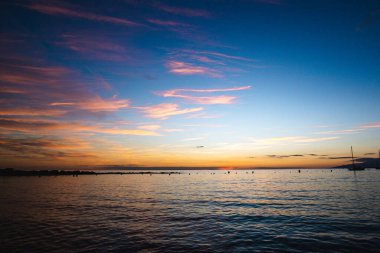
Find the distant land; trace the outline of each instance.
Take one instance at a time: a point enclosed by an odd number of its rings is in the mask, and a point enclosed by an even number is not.
[[[0,176],[15,175],[27,176],[32,175],[38,176],[61,175],[82,175],[127,174],[175,174],[181,172],[174,172],[172,171],[195,170],[260,170],[283,169],[343,169],[352,167],[352,163],[350,161],[349,163],[333,167],[319,168],[297,167],[198,167],[176,166],[145,167],[141,166],[119,165],[91,166],[81,166],[80,170],[72,168],[56,169],[27,169],[21,170],[13,168],[8,168],[0,169]],[[375,158],[355,158],[355,164],[361,167],[368,168],[379,168],[379,159]],[[163,171],[171,171],[169,172],[161,172]]]
[[[169,174],[167,175],[176,174],[182,174],[179,172],[153,172],[149,171],[131,172],[98,172],[90,171],[68,170],[16,170],[13,168],[6,168],[4,169],[0,169],[0,176],[68,176],[91,175],[122,175],[127,174],[125,175],[132,174],[150,174],[148,175],[157,174]]]
[[[361,167],[368,168],[377,168],[379,165],[379,159],[375,158],[358,158],[356,159],[355,160],[355,164]],[[352,167],[352,163],[347,163],[349,164],[346,164],[334,167],[335,168],[350,168]]]

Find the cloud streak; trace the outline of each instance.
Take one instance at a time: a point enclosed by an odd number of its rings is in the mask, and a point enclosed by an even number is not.
[[[223,77],[223,75],[218,71],[214,69],[202,66],[197,66],[189,63],[178,61],[171,60],[167,62],[166,66],[169,70],[169,72],[174,74],[181,75],[207,75],[211,77]]]
[[[48,161],[55,160],[70,159],[75,158],[73,159],[82,158],[80,159],[91,158],[93,159],[99,157],[93,152],[87,151],[90,147],[88,143],[77,138],[52,138],[40,137],[36,138],[28,137],[14,137],[0,136],[0,142],[1,158],[20,159],[28,159]]]
[[[163,97],[171,97],[184,99],[195,103],[202,104],[232,104],[236,98],[235,96],[226,95],[216,96],[199,96],[189,95],[188,93],[192,94],[207,93],[227,92],[247,90],[251,88],[251,86],[241,86],[239,87],[228,88],[212,89],[178,89],[168,90],[161,92],[157,92],[157,94]]]
[[[152,136],[159,136],[159,134],[153,130],[135,129],[109,128],[99,125],[86,125],[81,123],[53,120],[40,119],[18,118],[0,118],[0,129],[25,133],[50,134],[54,132],[58,132],[73,133],[78,133],[82,132],[95,133],[117,135],[129,135]]]
[[[54,2],[38,2],[32,3],[26,6],[27,8],[46,14],[50,15],[63,16],[73,17],[93,21],[108,23],[119,25],[128,26],[141,26],[143,25],[138,23],[127,19],[97,14],[90,12],[82,11],[78,10],[78,7],[64,6],[62,2],[58,2],[52,1]]]
[[[159,9],[166,12],[173,14],[178,15],[189,17],[210,17],[211,15],[208,11],[204,10],[187,8],[171,6],[161,3],[156,3],[154,6]]]
[[[139,107],[134,107],[142,111],[146,117],[158,119],[166,119],[172,116],[180,115],[185,114],[201,111],[204,109],[201,107],[192,108],[180,109],[178,105],[177,104],[169,103],[163,103],[158,105]]]
[[[116,98],[104,99],[98,96],[94,96],[94,97],[83,101],[69,102],[53,102],[48,105],[62,108],[73,107],[74,107],[75,109],[84,110],[92,112],[111,112],[119,110],[124,108],[128,108],[130,104],[129,100],[127,99],[118,99]]]
[[[166,20],[165,20],[149,18],[148,17],[147,21],[155,25],[167,27],[188,27],[191,25],[184,23],[176,21]]]
[[[60,37],[64,40],[56,44],[63,46],[72,50],[87,58],[94,59],[98,59],[108,61],[115,61],[115,62],[128,60],[129,56],[126,48],[118,43],[116,43],[110,40],[109,37],[96,36],[92,35],[74,34],[64,34]]]
[[[367,129],[374,128],[380,128],[380,122],[371,122],[373,123],[369,123],[361,126],[361,128]]]
[[[207,75],[213,77],[223,77],[227,73],[241,73],[249,71],[255,68],[263,67],[256,65],[254,60],[246,57],[232,55],[214,51],[187,49],[178,49],[168,51],[169,56],[166,65],[170,73],[181,75]]]
[[[284,145],[294,143],[298,144],[307,143],[321,142],[325,141],[329,141],[338,139],[339,138],[335,136],[333,137],[314,137],[316,138],[301,136],[283,136],[285,137],[280,137],[261,139],[255,139],[251,142],[254,144],[265,145]]]

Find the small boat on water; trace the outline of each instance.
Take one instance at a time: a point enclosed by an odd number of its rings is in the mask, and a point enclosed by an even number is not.
[[[379,169],[380,171],[380,149],[378,152],[378,158],[377,165],[376,169]]]
[[[361,171],[366,169],[364,167],[356,166],[354,161],[353,150],[351,145],[352,164],[352,168],[350,168],[347,170],[354,171]]]

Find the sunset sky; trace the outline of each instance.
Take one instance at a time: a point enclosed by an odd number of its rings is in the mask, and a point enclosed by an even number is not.
[[[93,166],[209,166],[286,167],[290,166],[321,167],[345,164],[352,144],[356,157],[376,157],[380,144],[380,1],[327,1],[255,0],[161,1],[116,0],[110,1],[12,1],[1,1],[0,61],[0,167],[31,168],[66,168],[86,165]]]

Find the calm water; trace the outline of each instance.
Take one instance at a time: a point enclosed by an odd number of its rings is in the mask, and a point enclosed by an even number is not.
[[[0,178],[0,252],[189,252],[380,252],[380,170],[359,171],[355,173],[344,170],[303,170],[300,174],[295,170],[266,170],[253,173],[244,171],[232,172],[228,175],[223,171],[190,171],[180,175],[126,175],[38,177]]]

